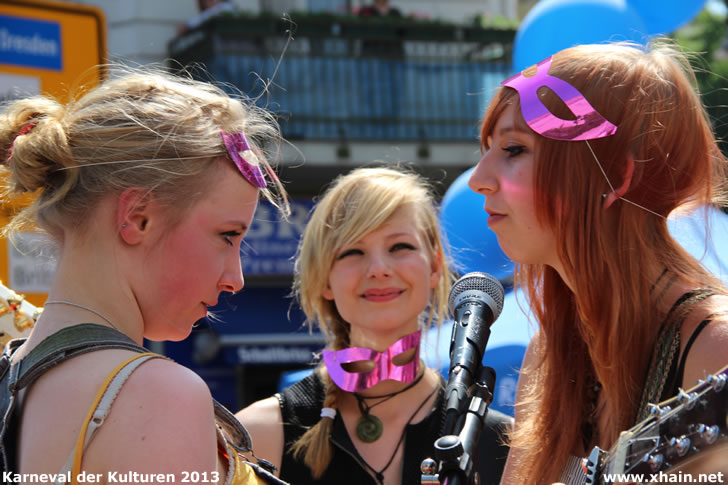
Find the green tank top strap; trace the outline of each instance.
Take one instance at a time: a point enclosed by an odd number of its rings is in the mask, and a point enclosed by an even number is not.
[[[17,388],[21,389],[27,386],[52,367],[68,359],[81,354],[104,349],[126,349],[141,353],[149,352],[144,347],[137,344],[131,339],[117,330],[103,325],[84,323],[62,329],[42,341],[25,357],[19,363]]]

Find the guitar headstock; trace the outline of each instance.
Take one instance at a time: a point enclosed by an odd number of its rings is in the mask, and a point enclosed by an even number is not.
[[[642,474],[646,477],[669,470],[722,442],[728,441],[728,365],[718,373],[700,381],[697,385],[686,391],[680,390],[679,395],[650,407],[651,416],[627,431],[622,432],[615,446],[608,453],[596,447],[587,460],[587,484],[602,484],[602,474]]]

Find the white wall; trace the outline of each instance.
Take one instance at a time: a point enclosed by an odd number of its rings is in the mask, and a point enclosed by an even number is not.
[[[176,36],[179,28],[199,13],[196,0],[76,0],[72,3],[80,3],[100,7],[106,15],[108,32],[108,49],[111,61],[135,64],[164,63],[167,56],[167,42]],[[249,11],[259,11],[259,0],[232,0],[238,9]]]

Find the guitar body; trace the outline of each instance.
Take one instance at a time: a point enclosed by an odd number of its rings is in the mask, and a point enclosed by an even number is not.
[[[651,483],[699,483],[699,474],[706,474],[701,483],[728,483],[728,366],[687,391],[681,391],[678,395],[651,407],[651,416],[627,431],[622,432],[617,442],[608,453],[595,446],[587,461],[587,485],[597,485],[619,483]]]

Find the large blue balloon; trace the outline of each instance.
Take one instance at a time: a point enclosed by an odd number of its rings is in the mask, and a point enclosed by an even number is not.
[[[690,21],[701,11],[707,1],[704,0],[627,0],[627,2],[641,17],[650,35],[669,34]]]
[[[631,41],[644,44],[648,31],[638,12],[623,0],[541,0],[528,13],[519,27],[514,44],[513,64],[516,71],[521,71],[559,51],[575,45],[599,43],[610,41]],[[659,3],[662,9],[662,3],[643,0],[647,3]],[[675,0],[689,3],[693,0]]]
[[[708,270],[728,285],[728,214],[712,206],[704,207],[686,215],[672,215],[668,220],[668,227],[673,238],[679,243],[694,257],[700,261]]]
[[[496,235],[487,225],[487,214],[484,210],[484,196],[473,192],[467,185],[470,174],[475,169],[471,168],[456,179],[448,189],[443,198],[440,209],[440,220],[441,226],[450,246],[451,253],[456,264],[455,270],[462,274],[473,271],[480,271],[488,273],[501,280],[509,279],[513,275],[514,264],[503,252],[498,244]]]

